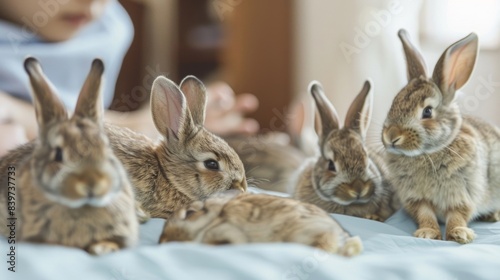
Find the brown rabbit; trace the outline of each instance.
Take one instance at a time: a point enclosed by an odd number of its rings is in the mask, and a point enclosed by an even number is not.
[[[446,239],[460,243],[471,243],[475,237],[473,230],[467,227],[468,222],[480,216],[490,220],[497,220],[500,209],[500,130],[484,121],[468,116],[462,116],[455,100],[455,94],[469,79],[474,67],[478,51],[478,37],[473,33],[453,44],[445,50],[436,65],[432,77],[428,77],[425,63],[419,52],[411,43],[405,30],[400,30],[399,34],[406,56],[408,71],[408,83],[395,97],[384,124],[382,140],[386,149],[387,164],[404,207],[418,224],[418,230],[413,234],[417,237],[435,239],[442,239],[438,221],[446,222]]]
[[[176,241],[190,241],[216,245],[225,244],[237,244],[259,242],[290,242],[299,243],[319,248],[329,252],[347,256],[358,255],[362,250],[362,244],[359,237],[352,237],[331,217],[324,211],[313,205],[286,198],[262,194],[226,194],[217,194],[204,201],[197,201],[175,213],[173,217],[167,221],[160,239],[160,243]]]
[[[154,124],[163,137],[157,144],[147,137],[127,129],[114,126],[109,124],[105,126],[107,134],[116,155],[122,162],[129,175],[136,194],[136,198],[147,215],[158,218],[169,218],[172,212],[196,200],[204,199],[217,192],[232,189],[246,190],[247,184],[243,165],[237,154],[225,141],[206,130],[203,126],[205,116],[206,90],[203,84],[193,76],[186,77],[181,83],[180,88],[174,83],[163,76],[158,76],[152,86],[151,108]]]
[[[312,82],[309,88],[317,107],[321,126],[319,127],[319,145],[321,156],[310,160],[303,165],[296,181],[296,186],[294,197],[300,200],[314,204],[331,213],[337,213],[384,221],[399,208],[399,202],[395,196],[393,188],[387,178],[387,173],[381,157],[376,153],[366,148],[365,141],[366,132],[370,121],[372,104],[371,83],[367,81],[351,105],[346,116],[344,128],[339,128],[339,121],[336,111],[324,94],[322,87],[318,82]]]
[[[26,58],[25,68],[30,78],[37,121],[39,128],[39,134],[37,139],[12,151],[0,160],[0,169],[10,175],[1,177],[0,216],[4,222],[9,218],[17,218],[16,241],[21,241],[57,244],[81,248],[93,254],[101,254],[134,245],[138,238],[138,222],[134,210],[135,203],[132,189],[123,167],[112,151],[102,125],[102,105],[100,99],[101,78],[104,68],[102,61],[97,59],[92,63],[92,67],[80,94],[73,117],[69,118],[66,110],[46,79],[38,62],[33,58]],[[5,236],[9,236],[8,227],[1,227],[0,233]]]

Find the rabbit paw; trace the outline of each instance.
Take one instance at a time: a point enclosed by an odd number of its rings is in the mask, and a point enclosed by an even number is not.
[[[344,256],[350,257],[358,255],[363,251],[363,246],[361,240],[358,236],[354,236],[356,237],[351,237],[346,240],[346,242],[341,250],[341,254]]]
[[[368,214],[364,216],[364,218],[377,221],[383,222],[383,220],[379,215],[375,214]]]
[[[138,220],[140,224],[144,224],[145,223],[151,219],[151,216],[143,210],[143,208],[137,205],[136,204],[135,209],[136,215]]]
[[[453,241],[454,241],[461,244],[465,244],[470,243],[474,240],[475,236],[475,234],[473,230],[467,227],[455,227],[447,232],[446,236],[446,240]]]
[[[102,255],[117,251],[120,249],[118,244],[114,242],[106,241],[102,241],[93,244],[89,246],[88,251],[90,254],[100,256],[98,255]]]
[[[165,234],[162,234],[160,237],[159,242],[160,244],[163,243],[169,242],[169,240]]]
[[[416,232],[415,230],[414,236],[419,238],[430,239],[441,240],[441,233],[438,229],[428,228],[419,228]]]

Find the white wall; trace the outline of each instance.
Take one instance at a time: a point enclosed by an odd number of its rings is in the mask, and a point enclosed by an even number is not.
[[[429,71],[433,70],[435,64],[445,49],[450,45],[466,36],[471,32],[476,32],[479,37],[480,50],[474,71],[469,81],[460,91],[457,101],[461,105],[462,113],[478,116],[500,127],[500,116],[498,108],[500,107],[500,51],[499,47],[500,29],[500,1],[490,0],[484,0],[480,2],[473,0],[425,0],[421,17],[423,54],[426,59]]]
[[[405,28],[412,34],[416,42],[418,31],[418,17],[422,1],[398,0],[357,0],[351,1],[333,0],[323,0],[307,1],[295,0],[296,14],[295,30],[296,38],[296,77],[295,90],[296,94],[305,94],[308,83],[312,80],[317,80],[322,83],[327,94],[337,110],[342,121],[350,103],[359,92],[364,81],[369,78],[374,82],[374,104],[373,119],[369,136],[373,142],[379,142],[381,125],[390,106],[392,98],[406,82],[406,69],[401,44],[397,36],[397,31],[401,28]],[[362,37],[360,32],[366,34],[363,42]],[[356,53],[349,53],[350,49]]]
[[[311,80],[317,80],[322,83],[327,94],[343,120],[351,101],[361,88],[365,78],[371,78],[374,84],[374,113],[369,135],[369,142],[380,144],[380,129],[393,98],[406,82],[406,67],[402,47],[396,32],[402,27],[408,30],[415,45],[419,46],[420,19],[423,2],[418,0],[356,0],[352,1],[336,0],[319,0],[311,1],[295,0],[295,46],[295,95],[300,96],[307,95],[307,100],[311,100],[307,92],[307,86]],[[468,107],[468,113],[486,118],[500,126],[499,108],[500,102],[500,56],[498,50],[481,51],[474,74],[469,83],[464,87],[463,92],[473,93],[477,90],[484,95],[477,95],[484,100],[476,98],[478,102]],[[447,46],[427,42],[421,46],[431,71],[437,59]],[[481,80],[488,80],[490,76],[496,84],[489,86],[490,92],[481,85]],[[363,30],[369,40],[364,44],[359,38],[357,30]],[[352,46],[356,53],[348,54],[342,47]],[[455,41],[449,41],[448,45]]]

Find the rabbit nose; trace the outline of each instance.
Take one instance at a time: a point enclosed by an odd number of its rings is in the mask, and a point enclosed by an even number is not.
[[[393,140],[392,141],[392,146],[395,147],[398,141],[400,141],[402,137],[399,137]]]
[[[110,183],[108,179],[104,177],[102,178],[100,178],[94,182],[94,183],[89,189],[89,195],[93,195],[97,197],[103,196],[104,195],[109,191],[110,187]]]
[[[404,138],[403,134],[402,136],[402,131],[399,127],[395,126],[391,126],[385,131],[384,136],[385,139],[384,139],[387,144],[391,144],[392,147],[394,147],[402,142],[403,142]]]
[[[87,183],[83,182],[80,182],[75,185],[75,192],[81,197],[86,197],[90,198],[95,197],[99,197],[104,195],[108,192],[109,186],[109,182],[106,181],[108,180],[99,180],[99,181]]]
[[[80,174],[74,174],[66,179],[64,183],[65,187],[62,191],[66,197],[75,199],[100,197],[106,195],[109,191],[111,187],[111,183],[108,177],[103,175],[98,172],[85,171]]]
[[[369,197],[373,194],[369,193],[371,192],[371,185],[369,182],[365,182],[359,179],[357,179],[350,183],[353,190],[355,190],[356,194],[356,199],[364,198]]]
[[[234,180],[231,186],[231,189],[239,190],[243,192],[246,192],[247,188],[247,183],[245,179],[244,179],[240,181]]]
[[[357,193],[358,197],[360,195],[361,191],[362,191],[364,186],[364,182],[362,180],[358,179],[357,179],[353,181],[352,181],[350,185],[351,185],[352,189],[354,189]]]

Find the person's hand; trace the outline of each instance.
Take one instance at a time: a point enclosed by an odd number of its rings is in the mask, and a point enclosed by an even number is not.
[[[223,82],[215,82],[207,86],[207,102],[205,126],[209,131],[222,136],[237,134],[251,135],[257,133],[259,129],[259,125],[257,121],[249,118],[245,118],[244,114],[254,112],[258,107],[258,100],[253,94],[242,94],[235,97],[234,92],[229,85]]]

